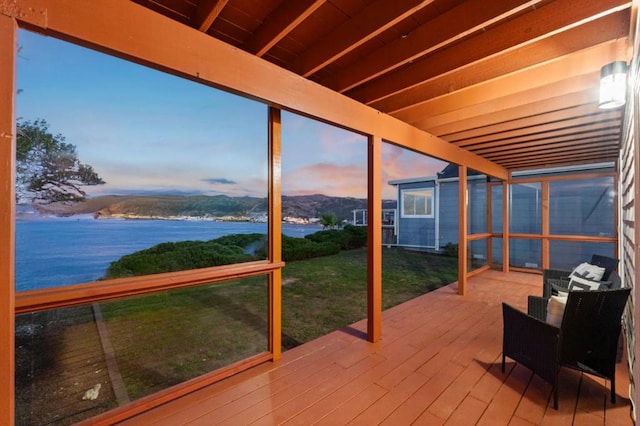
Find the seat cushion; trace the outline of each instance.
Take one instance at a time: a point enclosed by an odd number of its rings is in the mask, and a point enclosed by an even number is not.
[[[584,278],[595,281],[600,281],[603,277],[605,270],[605,268],[585,262],[577,266],[571,273],[569,278],[577,277]]]
[[[546,322],[549,324],[559,328],[561,326],[565,308],[567,301],[567,296],[551,296],[548,301],[547,308],[547,313]]]
[[[571,278],[568,288],[570,290],[598,290],[600,287],[600,281],[593,280],[577,276]]]

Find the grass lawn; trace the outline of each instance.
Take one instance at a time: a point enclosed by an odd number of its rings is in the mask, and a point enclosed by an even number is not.
[[[285,350],[351,324],[366,317],[367,289],[366,285],[367,263],[367,255],[366,248],[353,250],[343,251],[335,255],[288,263],[283,271],[283,344]],[[383,248],[383,309],[389,308],[457,280],[457,259],[397,248]]]

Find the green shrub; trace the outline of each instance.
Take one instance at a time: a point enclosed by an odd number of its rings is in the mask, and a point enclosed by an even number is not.
[[[118,260],[111,263],[105,275],[107,279],[180,271],[265,259],[267,255],[267,235],[254,233],[252,234],[236,234],[224,236],[210,241],[196,241],[166,242],[122,257]],[[366,246],[367,228],[348,225],[341,230],[330,230],[320,231],[302,238],[296,238],[282,235],[282,257],[284,261],[301,260],[337,254],[340,250],[355,249]]]
[[[304,238],[296,238],[283,235],[282,238],[282,257],[285,262],[290,261],[308,259],[316,257],[332,255],[339,253],[341,248],[340,245],[330,241],[318,242]]]
[[[354,249],[364,247],[367,245],[367,227],[361,227],[350,225],[346,225],[342,230],[347,236],[345,243],[343,245],[343,249]]]
[[[449,241],[444,247],[444,251],[447,256],[452,257],[458,257],[458,244],[450,243]]]
[[[358,227],[351,225],[347,225],[341,230],[327,230],[321,231],[305,236],[305,239],[320,243],[330,243],[339,245],[341,249],[346,250],[360,248],[366,246],[367,238],[367,227]]]
[[[122,257],[118,260],[111,263],[106,273],[105,278],[129,277],[202,268],[257,260],[262,258],[253,254],[266,251],[261,249],[265,246],[266,235],[254,233],[231,235],[208,241],[189,241],[161,243],[148,249],[142,250]]]

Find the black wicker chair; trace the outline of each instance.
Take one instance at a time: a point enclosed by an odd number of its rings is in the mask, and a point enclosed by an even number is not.
[[[619,261],[618,259],[600,255],[594,254],[589,263],[598,266],[603,267],[605,271],[602,278],[602,282],[606,287],[613,288],[619,288],[619,277],[615,272],[617,268]],[[543,272],[543,297],[547,298],[554,294],[558,294],[554,290],[554,286],[567,288],[569,283],[569,276],[571,271],[552,269],[545,269]],[[618,281],[616,286],[616,280]]]
[[[553,386],[554,409],[558,409],[558,373],[560,367],[567,367],[605,378],[611,381],[611,401],[615,404],[615,369],[622,314],[631,289],[622,289],[587,291],[569,291],[561,326],[558,328],[545,322],[547,299],[534,296],[529,296],[529,314],[526,314],[503,302],[503,342],[502,371],[505,372],[505,358],[509,357],[528,368]]]

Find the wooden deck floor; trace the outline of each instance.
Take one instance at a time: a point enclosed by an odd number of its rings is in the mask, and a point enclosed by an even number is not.
[[[193,425],[269,425],[276,424],[299,425],[381,424],[390,425],[561,425],[631,425],[626,355],[619,364],[617,378],[617,405],[610,404],[607,391],[609,383],[594,377],[563,369],[561,376],[559,411],[554,410],[550,402],[551,387],[525,368],[510,361],[505,374],[500,371],[502,328],[502,316],[500,304],[503,300],[524,310],[527,295],[540,293],[541,275],[488,271],[470,279],[468,296],[458,296],[455,283],[383,312],[383,339],[374,345],[364,340],[365,322],[361,322],[285,352],[279,362],[265,364],[133,418],[124,424]]]

